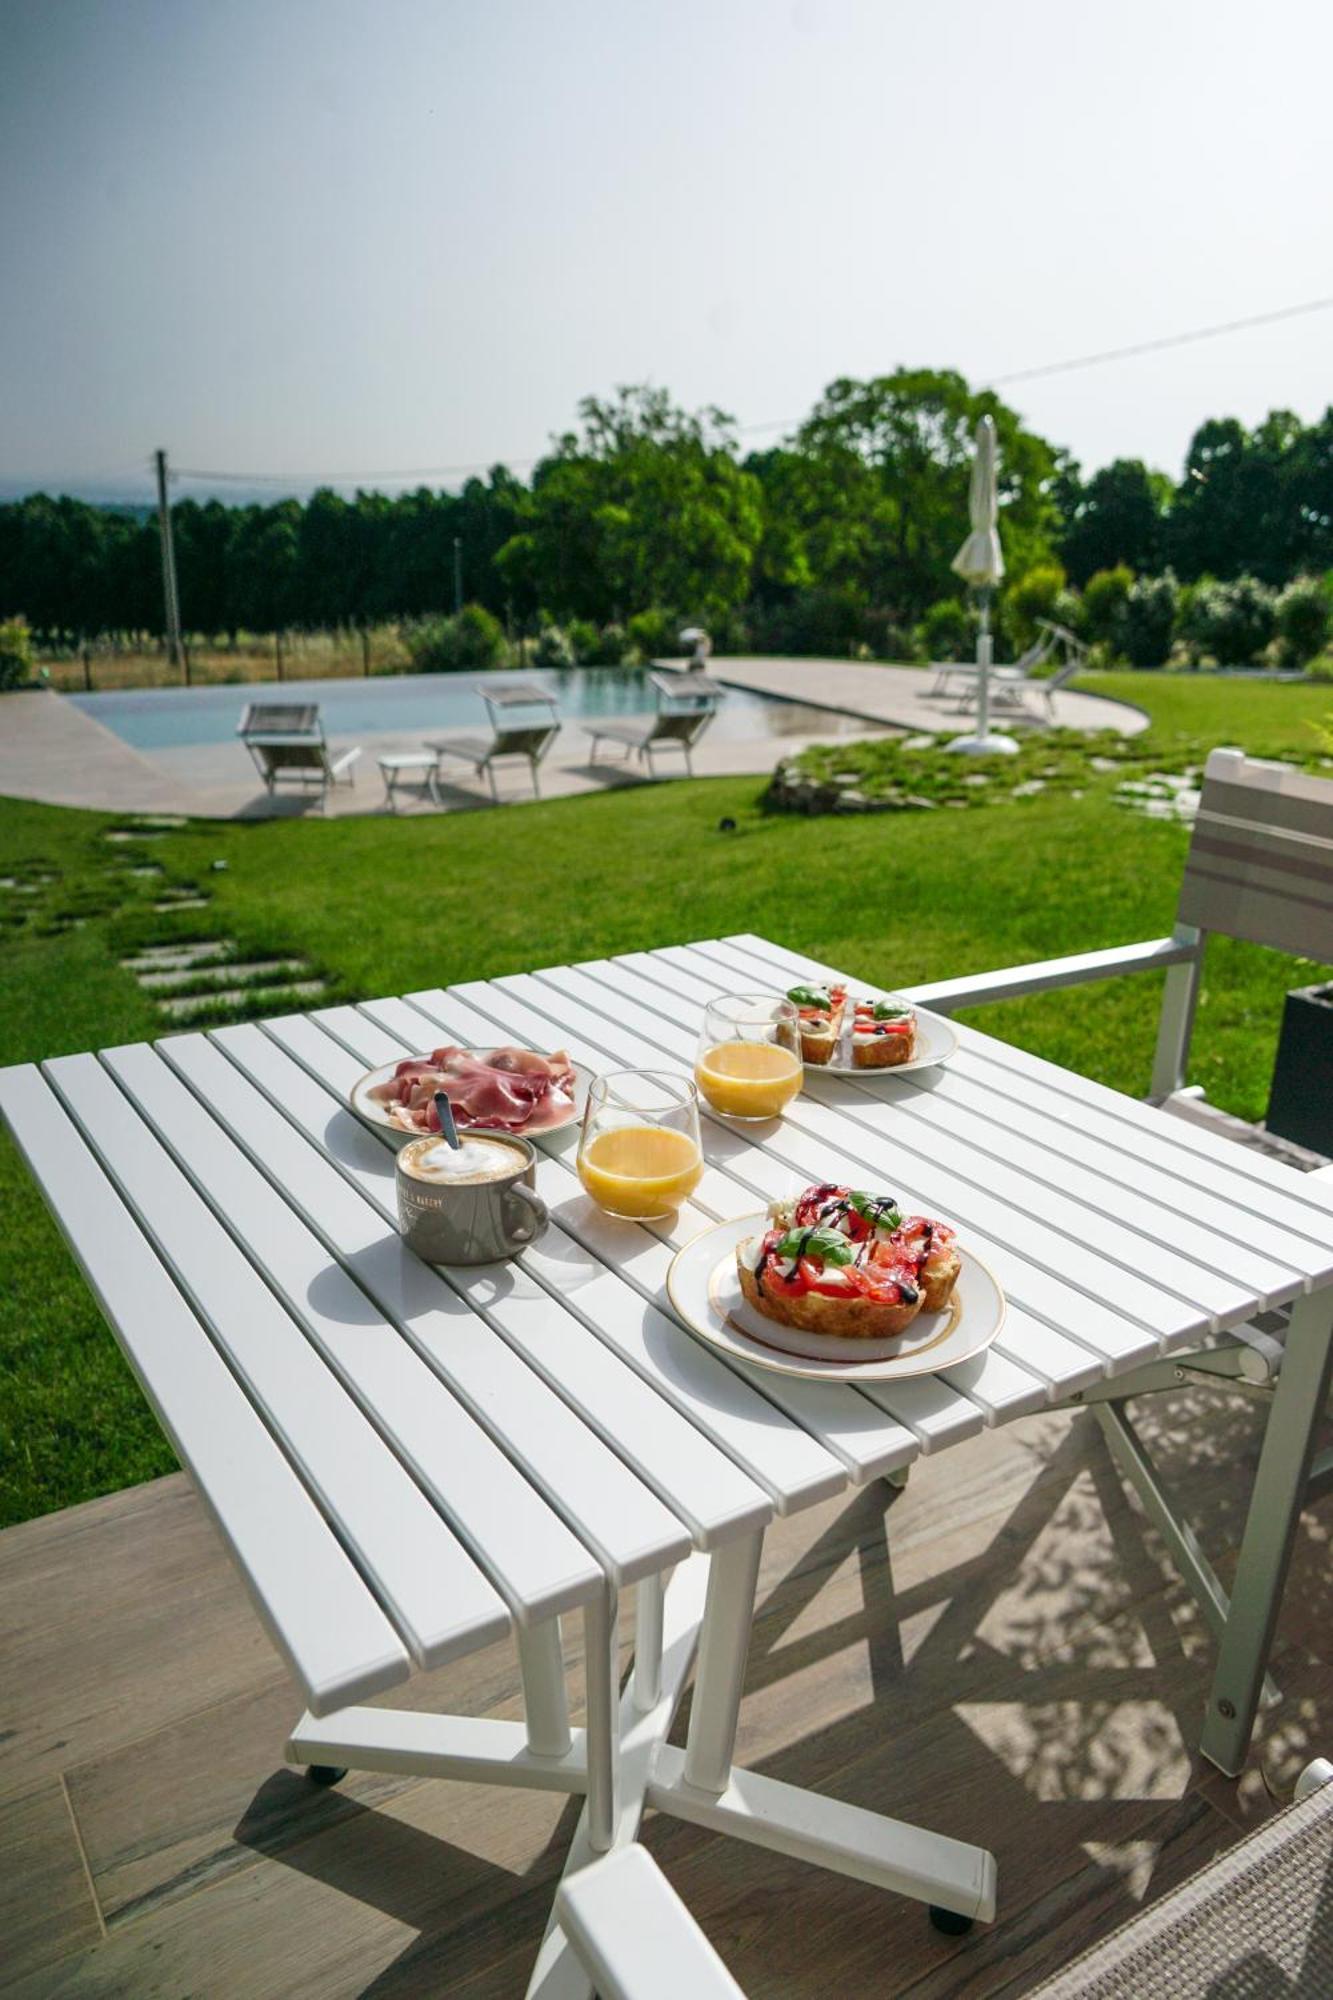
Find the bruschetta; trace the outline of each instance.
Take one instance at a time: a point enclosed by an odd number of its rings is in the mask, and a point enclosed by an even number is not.
[[[805,984],[790,988],[785,996],[797,1009],[803,1062],[819,1065],[827,1065],[837,1047],[847,1000],[846,989],[840,985],[828,986]]]
[[[908,1002],[894,998],[856,1003],[851,1026],[851,1058],[853,1067],[876,1069],[900,1065],[914,1058],[916,1042],[916,1012]]]
[[[817,1184],[804,1190],[795,1202],[771,1207],[768,1229],[743,1241],[736,1250],[738,1278],[747,1303],[765,1318],[818,1335],[847,1339],[889,1339],[901,1336],[923,1310],[937,1312],[949,1305],[960,1267],[952,1228],[921,1217],[905,1218],[893,1198],[829,1184]]]

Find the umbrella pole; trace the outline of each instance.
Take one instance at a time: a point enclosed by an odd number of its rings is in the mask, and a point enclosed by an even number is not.
[[[980,602],[980,625],[976,648],[976,661],[978,668],[978,722],[977,733],[983,742],[989,737],[989,678],[992,650],[992,642],[989,630],[989,592],[984,589],[978,593]]]

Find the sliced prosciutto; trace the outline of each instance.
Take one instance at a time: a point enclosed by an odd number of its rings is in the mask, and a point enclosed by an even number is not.
[[[427,1133],[440,1130],[434,1097],[439,1090],[448,1096],[459,1129],[479,1127],[519,1132],[544,1130],[566,1121],[574,1109],[575,1071],[563,1050],[550,1056],[517,1047],[502,1047],[480,1054],[451,1045],[434,1050],[428,1056],[404,1059],[395,1066],[393,1076],[370,1088],[368,1095],[384,1107],[392,1123],[405,1130]]]

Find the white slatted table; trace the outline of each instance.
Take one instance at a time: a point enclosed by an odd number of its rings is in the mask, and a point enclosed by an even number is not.
[[[763,1531],[770,1519],[878,1478],[902,1479],[913,1460],[1040,1407],[1097,1396],[1261,1308],[1295,1303],[1286,1368],[1308,1400],[1328,1375],[1333,1216],[1329,1190],[968,1029],[949,1069],[868,1083],[815,1073],[780,1125],[749,1130],[706,1116],[704,1180],[670,1227],[615,1223],[587,1201],[573,1172],[574,1131],[544,1139],[537,1179],[553,1215],[547,1235],[514,1265],[437,1272],[405,1251],[395,1231],[392,1148],[345,1110],[347,1090],[366,1067],[440,1042],[561,1044],[590,1068],[691,1066],[701,1005],[718,992],[779,987],[833,970],[747,935],[344,1007],[0,1072],[2,1109],[129,1357],[224,1535],[308,1703],[288,1748],[292,1759],[587,1792],[568,1868],[633,1835],[648,1804],[969,1916],[994,1914],[994,1862],[984,1852],[732,1767]],[[749,1213],[804,1180],[874,1178],[911,1206],[951,1218],[1002,1279],[1011,1305],[1002,1335],[985,1355],[939,1375],[861,1388],[807,1383],[722,1359],[675,1324],[664,1287],[672,1252],[711,1220]],[[513,1630],[528,1709],[523,1727],[359,1706],[368,1695]],[[584,1619],[589,1672],[586,1730],[568,1727],[557,1619],[577,1608]],[[586,1978],[553,1922],[529,1987],[544,2000],[589,1992]],[[617,1592],[637,1587],[636,1671],[615,1712]],[[1241,1669],[1261,1671],[1277,1600],[1271,1588],[1248,1611]],[[698,1677],[686,1750],[665,1743],[697,1648]],[[1265,1547],[1284,1569],[1289,1521]]]

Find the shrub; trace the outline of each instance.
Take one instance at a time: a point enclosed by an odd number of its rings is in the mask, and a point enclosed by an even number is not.
[[[1123,626],[1125,607],[1134,583],[1134,576],[1128,565],[1121,565],[1094,573],[1085,586],[1083,596],[1083,619],[1085,632],[1090,642],[1104,644],[1116,655],[1123,649]]]
[[[532,663],[541,669],[552,670],[568,669],[575,664],[575,654],[569,635],[564,628],[552,622],[541,627],[533,648]]]
[[[975,650],[976,621],[973,614],[958,600],[950,598],[938,601],[927,610],[916,629],[917,641],[924,659],[946,661],[970,658]]]
[[[1133,585],[1123,605],[1121,617],[1121,641],[1125,655],[1136,668],[1161,667],[1169,657],[1179,608],[1179,593],[1174,575],[1167,570],[1161,576],[1139,578]]]
[[[910,662],[918,656],[916,638],[910,628],[898,622],[891,612],[884,610],[872,610],[866,614],[864,622],[864,644],[868,657],[886,662]]]
[[[1333,608],[1325,582],[1317,577],[1294,578],[1278,596],[1275,609],[1283,663],[1295,667],[1304,667],[1324,650],[1333,626]]]
[[[33,661],[30,629],[24,617],[17,615],[0,621],[0,690],[21,687],[30,679]]]
[[[1252,576],[1241,576],[1229,582],[1201,582],[1194,590],[1182,619],[1182,631],[1196,660],[1209,654],[1221,665],[1244,665],[1256,662],[1273,639],[1276,629],[1275,594]]]
[[[625,664],[630,652],[630,643],[624,627],[614,622],[603,627],[595,635],[592,645],[584,656],[588,664],[613,667]]]
[[[666,609],[649,609],[636,614],[628,620],[627,632],[631,648],[646,659],[678,657],[682,651],[678,634],[684,622],[674,611]]]
[[[861,591],[846,586],[820,586],[799,591],[785,603],[767,607],[755,614],[753,638],[760,651],[780,654],[849,657],[866,642],[867,609]]]
[[[420,672],[473,671],[493,670],[505,664],[509,651],[503,627],[493,615],[479,604],[466,605],[456,616],[424,620],[410,629],[406,635],[406,643],[413,670]]]
[[[1012,644],[1021,649],[1031,645],[1037,635],[1037,619],[1055,617],[1057,604],[1065,590],[1066,576],[1062,567],[1055,563],[1036,564],[1011,584],[1005,595],[1004,604],[1006,630]]]

